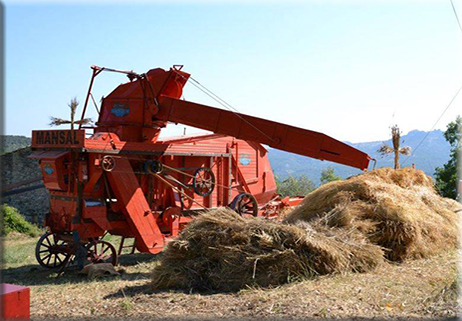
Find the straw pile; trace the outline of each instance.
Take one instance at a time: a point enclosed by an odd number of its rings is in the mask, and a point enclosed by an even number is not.
[[[222,208],[206,212],[194,220],[181,234],[179,238],[170,242],[161,260],[161,264],[153,270],[153,288],[169,288],[207,290],[221,290],[230,291],[239,289],[247,285],[256,284],[263,286],[280,284],[297,277],[309,277],[315,274],[327,274],[346,271],[366,271],[373,268],[382,261],[383,254],[380,248],[371,244],[359,233],[345,229],[329,228],[319,220],[310,224],[300,223],[296,225],[282,224],[259,218],[243,218],[230,209]]]
[[[373,243],[385,248],[385,255],[389,260],[400,261],[410,258],[419,258],[428,256],[440,251],[456,247],[458,243],[458,216],[455,211],[461,208],[460,204],[452,200],[440,197],[435,191],[432,179],[426,175],[423,171],[407,168],[396,170],[389,168],[382,168],[342,181],[338,181],[324,185],[307,195],[302,204],[293,211],[286,217],[285,222],[294,223],[299,221],[310,222],[322,217],[329,226],[339,228],[352,228],[359,231]]]
[[[432,180],[420,171],[407,168],[399,170],[380,169],[345,180],[329,183],[308,194],[303,203],[287,216],[283,223],[274,222],[258,218],[242,218],[233,211],[223,208],[205,212],[188,225],[178,238],[169,243],[159,265],[153,270],[152,285],[155,289],[175,288],[182,289],[234,291],[249,285],[269,286],[284,283],[297,278],[352,271],[363,272],[371,270],[386,259],[400,261],[409,258],[423,257],[457,245],[457,214],[453,211],[461,206],[457,203],[440,197],[435,193]]]

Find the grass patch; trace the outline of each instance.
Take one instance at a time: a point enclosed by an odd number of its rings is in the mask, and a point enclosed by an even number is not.
[[[33,255],[37,239],[14,233],[4,238],[4,248],[15,263],[4,264],[2,274],[5,282],[27,286],[31,289],[31,314],[34,319],[67,319],[84,318],[90,320],[133,318],[144,318],[153,316],[152,311],[156,311],[156,317],[173,319],[184,315],[196,319],[213,319],[231,315],[237,318],[297,318],[384,318],[425,318],[454,316],[457,311],[457,301],[453,282],[457,277],[457,254],[455,250],[425,259],[407,261],[401,264],[384,264],[376,270],[362,274],[350,273],[317,277],[313,279],[267,288],[248,286],[237,293],[192,293],[180,291],[163,291],[153,292],[149,290],[150,274],[153,268],[158,265],[159,256],[144,254],[125,255],[120,258],[121,265],[115,268],[122,274],[118,277],[89,280],[74,268],[68,269],[58,278],[56,272],[39,267]],[[108,236],[115,242],[117,237]]]
[[[5,236],[13,232],[15,232],[27,235],[33,237],[39,236],[42,232],[37,226],[30,223],[23,218],[16,208],[4,204],[0,206],[0,212],[2,216],[3,220],[0,231],[1,236]]]
[[[11,234],[3,239],[4,243],[3,264],[7,267],[19,265],[32,264],[37,263],[35,259],[35,246],[37,241],[37,237],[33,238],[28,236],[22,235],[17,235]]]

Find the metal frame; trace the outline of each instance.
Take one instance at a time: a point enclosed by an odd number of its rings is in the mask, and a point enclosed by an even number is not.
[[[169,237],[175,237],[191,219],[190,215],[206,208],[215,208],[220,205],[228,205],[238,196],[246,192],[257,199],[258,215],[267,217],[276,213],[276,209],[296,203],[301,200],[282,200],[276,193],[276,186],[265,148],[261,144],[306,156],[329,160],[363,169],[367,167],[371,158],[363,152],[323,134],[255,117],[181,100],[182,89],[190,75],[176,67],[167,71],[155,68],[144,74],[102,67],[92,66],[92,74],[81,116],[83,121],[92,94],[95,78],[103,71],[126,74],[131,81],[117,88],[103,100],[92,138],[86,138],[81,121],[77,132],[72,130],[70,137],[82,137],[83,142],[74,139],[75,144],[61,143],[56,139],[50,144],[38,138],[32,141],[32,150],[62,151],[59,157],[51,153],[38,154],[45,186],[50,190],[50,213],[45,220],[49,230],[59,236],[65,235],[79,239],[74,243],[92,244],[107,232],[127,238],[135,237],[136,248],[141,252],[160,253]],[[213,193],[206,196],[200,196],[185,188],[189,186],[190,176],[183,169],[204,166],[212,168],[218,178]],[[215,132],[211,134],[159,140],[159,132],[169,122],[180,123]],[[147,164],[153,157],[168,166],[178,168],[170,181],[158,173],[146,171]],[[122,114],[113,111],[118,102],[129,103]],[[90,204],[83,201],[91,198],[115,201]],[[103,157],[111,157],[114,166],[104,166]],[[180,206],[175,195],[179,195],[190,201]],[[240,162],[240,156],[253,151],[245,163]],[[61,131],[52,135],[69,136],[69,131]],[[43,137],[43,133],[34,133],[33,137]]]

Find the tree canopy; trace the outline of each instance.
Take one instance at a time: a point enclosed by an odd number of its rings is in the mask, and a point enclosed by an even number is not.
[[[462,119],[459,115],[454,122],[448,123],[444,136],[451,146],[450,160],[441,168],[437,167],[435,171],[436,187],[442,196],[457,199],[457,194],[458,178],[457,167],[460,155],[462,143],[461,142]]]
[[[326,183],[338,180],[342,180],[340,179],[342,178],[334,173],[334,169],[331,167],[329,167],[323,170],[322,169],[320,180],[322,185]]]
[[[304,175],[300,175],[297,179],[293,176],[290,176],[286,179],[281,181],[276,176],[277,191],[282,197],[289,196],[304,196],[313,190],[315,187],[314,183]]]

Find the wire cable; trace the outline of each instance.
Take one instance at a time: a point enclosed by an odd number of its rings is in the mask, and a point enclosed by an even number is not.
[[[94,105],[95,108],[99,116],[100,112],[98,108],[97,104],[94,97],[92,93],[90,93],[90,96]]]
[[[459,93],[462,89],[462,87],[460,87],[447,106],[443,112],[437,120],[430,131],[428,132],[427,133],[410,155],[402,162],[403,166],[409,158],[415,155],[415,153],[428,136],[430,133],[435,127],[440,120],[452,104],[455,99],[458,95]],[[457,12],[454,5],[453,0],[450,0],[451,5],[456,19],[460,30],[462,33],[462,26],[459,19]]]
[[[461,86],[452,98],[451,100],[442,113],[436,121],[432,127],[430,131],[427,132],[427,133],[410,155],[403,161],[401,165],[404,165],[409,158],[415,155],[415,153],[417,150],[425,140],[433,129],[434,129],[443,116],[452,104],[462,89],[462,86]]]
[[[457,12],[453,3],[453,0],[450,0],[452,8],[456,18],[459,28],[461,31],[462,33],[462,27],[459,19],[458,16]]]
[[[262,134],[272,141],[274,143],[276,142],[268,135],[251,123],[241,116],[239,111],[234,107],[221,98],[203,85],[198,81],[192,77],[190,76],[189,78],[194,81],[190,83],[203,92],[211,98],[230,111],[237,116],[242,120]],[[177,74],[185,79],[187,78],[177,72]]]
[[[189,199],[193,202],[200,206],[204,209],[208,209],[203,205],[201,204],[191,197],[184,192],[180,190],[175,186],[167,181],[167,180],[163,178],[159,175],[155,173],[153,173],[153,175],[163,182],[168,185],[178,193]]]

